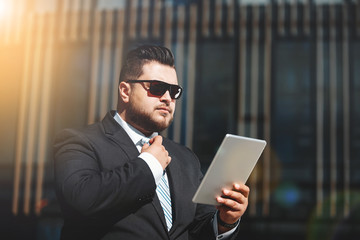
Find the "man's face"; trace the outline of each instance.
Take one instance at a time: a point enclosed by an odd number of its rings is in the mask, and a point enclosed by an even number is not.
[[[143,83],[132,83],[129,97],[129,102],[126,111],[126,115],[127,121],[146,135],[155,132],[160,132],[168,127],[172,121],[175,109],[175,100],[170,97],[169,91],[167,91],[161,96],[153,96],[148,90],[151,83],[145,82]],[[143,73],[137,80],[159,80],[171,84],[178,84],[176,73],[175,69],[169,66],[161,64],[157,62],[151,62],[143,66]]]

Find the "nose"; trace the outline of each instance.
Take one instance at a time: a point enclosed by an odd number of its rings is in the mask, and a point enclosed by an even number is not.
[[[160,100],[163,101],[170,102],[172,99],[170,95],[170,93],[168,89],[161,97]]]

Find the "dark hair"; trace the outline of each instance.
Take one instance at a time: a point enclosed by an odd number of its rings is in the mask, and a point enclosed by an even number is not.
[[[175,68],[174,61],[174,57],[172,53],[168,48],[160,46],[148,45],[143,45],[129,52],[122,67],[119,80],[120,82],[133,79],[137,79],[142,73],[143,66],[151,61],[155,61],[168,66]]]

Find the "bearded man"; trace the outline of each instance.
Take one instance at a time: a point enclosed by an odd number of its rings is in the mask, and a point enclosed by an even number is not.
[[[235,239],[239,230],[240,217],[244,214],[248,204],[249,187],[240,183],[234,183],[233,189],[223,189],[222,196],[217,198],[218,206],[195,204],[191,200],[202,179],[199,160],[191,150],[160,135],[172,122],[177,98],[181,97],[183,89],[179,86],[172,52],[165,47],[145,45],[137,48],[129,52],[121,71],[118,92],[118,105],[116,111],[109,111],[102,121],[88,126],[80,130],[66,129],[58,134],[54,144],[55,162],[55,185],[57,195],[64,219],[61,239],[126,239],[133,240],[152,239],[156,240],[169,239],[188,240]]]

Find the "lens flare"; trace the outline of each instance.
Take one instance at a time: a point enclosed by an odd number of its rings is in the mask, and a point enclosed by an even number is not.
[[[11,1],[9,0],[0,0],[0,19],[7,17],[9,14],[10,16],[11,10]]]

